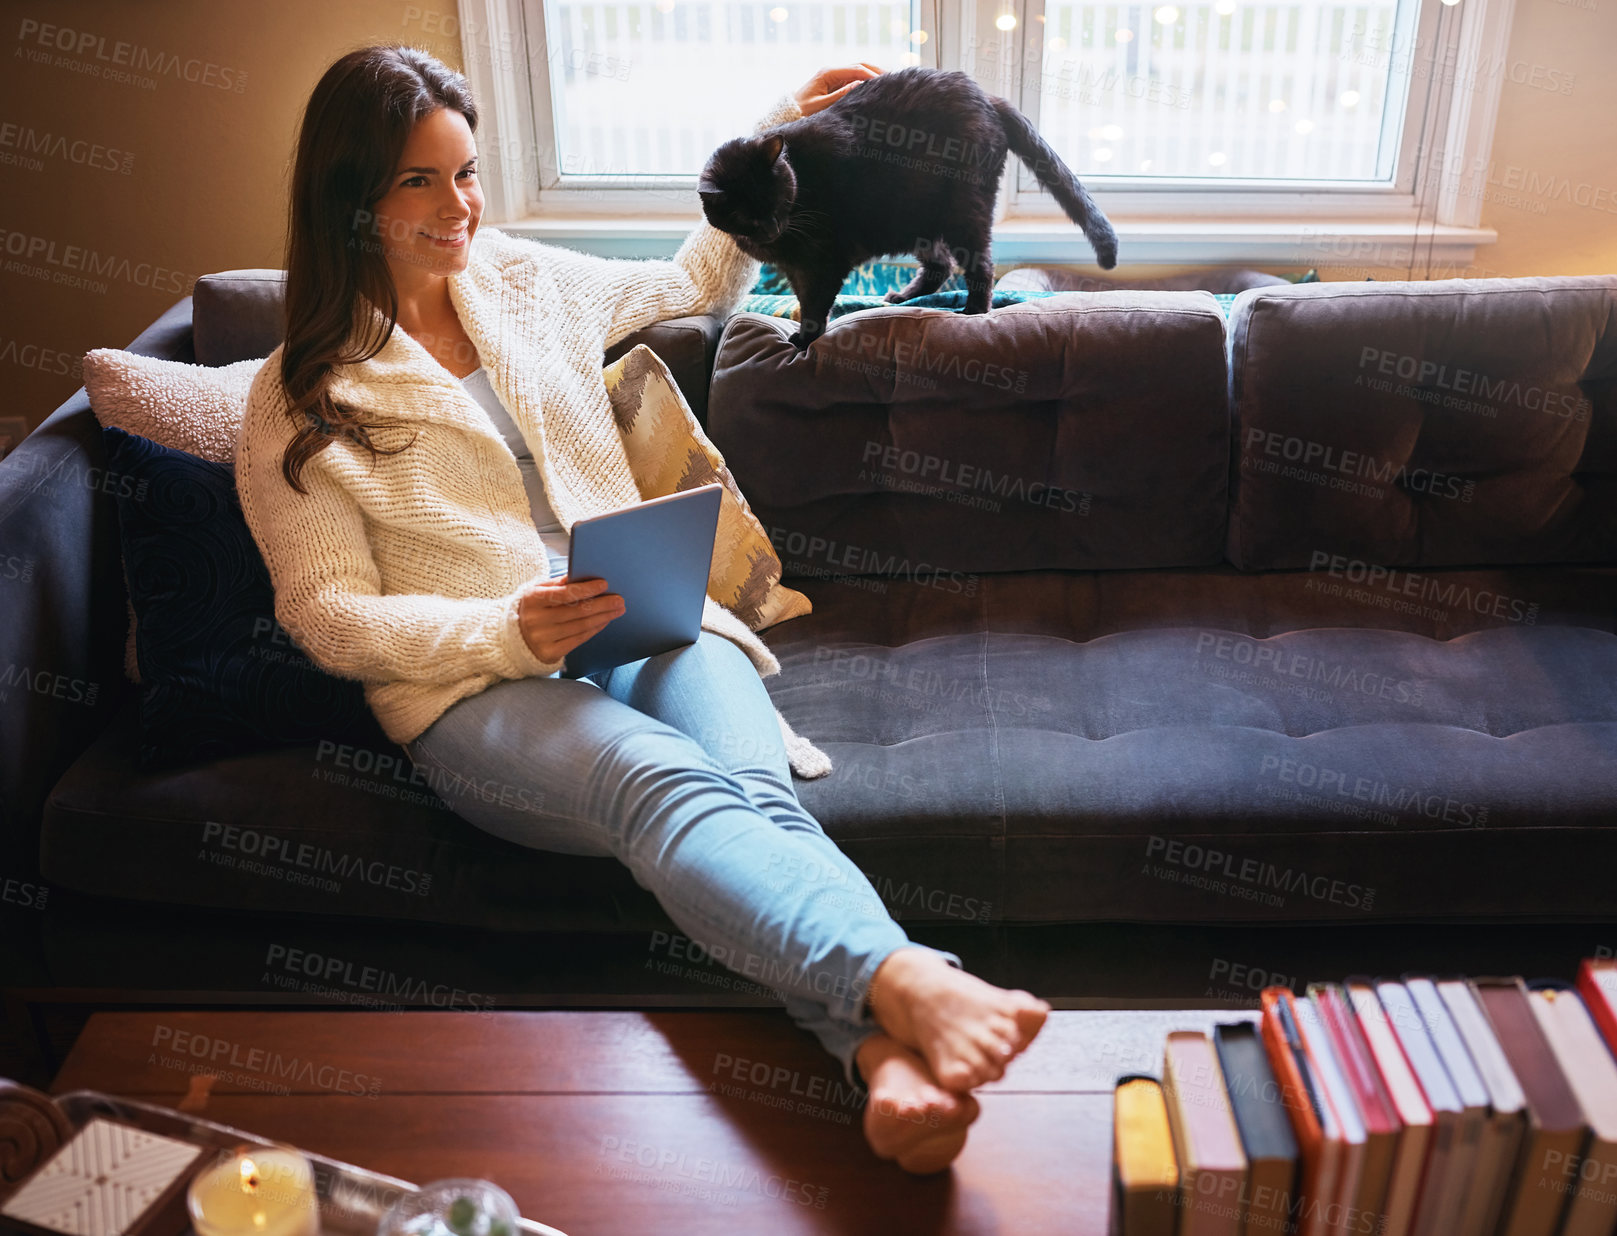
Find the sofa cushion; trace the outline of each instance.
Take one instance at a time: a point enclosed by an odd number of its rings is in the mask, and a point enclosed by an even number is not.
[[[131,699],[60,780],[45,803],[40,865],[50,883],[96,895],[181,906],[370,919],[411,920],[512,930],[609,930],[668,924],[657,903],[617,860],[548,854],[493,837],[459,818],[438,794],[401,748],[387,740],[357,743],[331,738],[226,757],[156,773],[141,770],[135,759],[139,722]]]
[[[104,428],[108,473],[121,479],[115,494],[130,599],[139,624],[140,764],[147,770],[254,749],[273,743],[301,743],[327,736],[372,742],[383,737],[358,683],[333,676],[316,667],[275,622],[271,580],[241,514],[232,467],[163,446],[115,427]]]
[[[1192,571],[984,574],[976,597],[941,594],[909,581],[803,583],[815,612],[776,630],[771,643],[783,672],[768,682],[777,708],[833,758],[832,775],[797,787],[802,803],[867,872],[879,872],[878,892],[925,890],[940,905],[986,904],[1007,921],[1193,921],[1608,915],[1617,842],[1617,571],[1546,568],[1442,573],[1458,595],[1522,600],[1520,622],[1479,601],[1406,616],[1308,573],[1242,574],[1222,567]]]
[[[900,305],[836,319],[805,354],[787,343],[791,322],[744,312],[729,319],[713,374],[709,435],[722,452],[791,574],[903,574],[958,591],[965,572],[1171,566],[1221,561],[1228,464],[1223,315],[1209,293],[1067,293],[972,316]]]
[[[193,342],[197,363],[216,366],[268,356],[284,339],[284,308],[285,270],[258,268],[209,273],[198,277],[192,289]]]
[[[1236,436],[1229,560],[1249,569],[1354,563],[1361,573],[1397,566],[1617,561],[1617,276],[1321,284],[1253,290],[1238,296],[1230,322],[1230,377]]]
[[[835,759],[831,776],[794,783],[799,797],[905,922],[1020,922],[1600,918],[1609,914],[1617,819],[1617,570],[1555,567],[1443,572],[1444,584],[1527,602],[1533,621],[1512,621],[1477,603],[1406,615],[1302,573],[1245,574],[1227,566],[1182,571],[994,574],[970,598],[902,580],[798,580],[815,610],[770,632],[783,672],[764,681],[776,706]],[[255,753],[154,777],[132,764],[133,718],[124,714],[84,754],[52,793],[44,826],[44,874],[53,884],[90,893],[191,905],[427,921],[514,930],[667,928],[660,908],[616,860],[547,854],[499,840],[458,819],[396,746],[328,741]]]

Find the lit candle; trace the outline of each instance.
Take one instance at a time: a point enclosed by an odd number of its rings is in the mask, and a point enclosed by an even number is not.
[[[245,1147],[221,1157],[219,1162],[193,1179],[188,1192],[189,1209],[196,1236],[319,1236],[319,1210],[312,1169],[306,1157],[292,1147]]]

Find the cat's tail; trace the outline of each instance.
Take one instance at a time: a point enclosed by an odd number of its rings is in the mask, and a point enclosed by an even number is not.
[[[1021,112],[1004,99],[991,96],[991,100],[1000,117],[1010,149],[1024,162],[1072,220],[1080,227],[1093,246],[1100,268],[1110,269],[1116,265],[1118,241],[1113,227],[1073,173]]]

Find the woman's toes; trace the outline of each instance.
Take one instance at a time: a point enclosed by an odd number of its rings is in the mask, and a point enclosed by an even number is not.
[[[1006,1071],[1005,1060],[991,1050],[985,1053],[983,1065],[979,1071],[977,1085],[1002,1079]]]
[[[980,1058],[968,1058],[964,1053],[954,1052],[936,1062],[933,1071],[940,1086],[952,1091],[965,1092],[981,1084],[980,1074],[983,1070],[983,1063]]]
[[[1002,1066],[1006,1064],[1016,1055],[1019,1048],[1017,1038],[1012,1034],[1001,1033],[990,1033],[987,1052],[991,1060]]]
[[[1032,996],[1028,993],[1022,991],[1021,996],[1025,997],[1025,1001],[1016,1008],[1014,1015],[1018,1026],[1027,1042],[1037,1034],[1044,1024],[1050,1010],[1049,1004]]]
[[[973,1038],[963,1033],[951,1033],[937,1040],[922,1054],[938,1086],[947,1091],[964,1094],[980,1084],[988,1062],[987,1058]]]

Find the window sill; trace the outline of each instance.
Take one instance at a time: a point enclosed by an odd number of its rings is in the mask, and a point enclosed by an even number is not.
[[[1151,220],[1117,223],[1121,254],[1129,265],[1177,265],[1253,263],[1365,268],[1411,266],[1459,271],[1472,263],[1477,247],[1497,241],[1493,228],[1380,221],[1293,221],[1263,220],[1222,222]],[[697,215],[609,216],[558,215],[527,218],[493,225],[508,234],[576,249],[606,257],[669,258],[700,219]],[[993,227],[993,251],[996,264],[1044,261],[1061,264],[1094,265],[1093,251],[1077,227],[1065,219],[1004,219]]]

